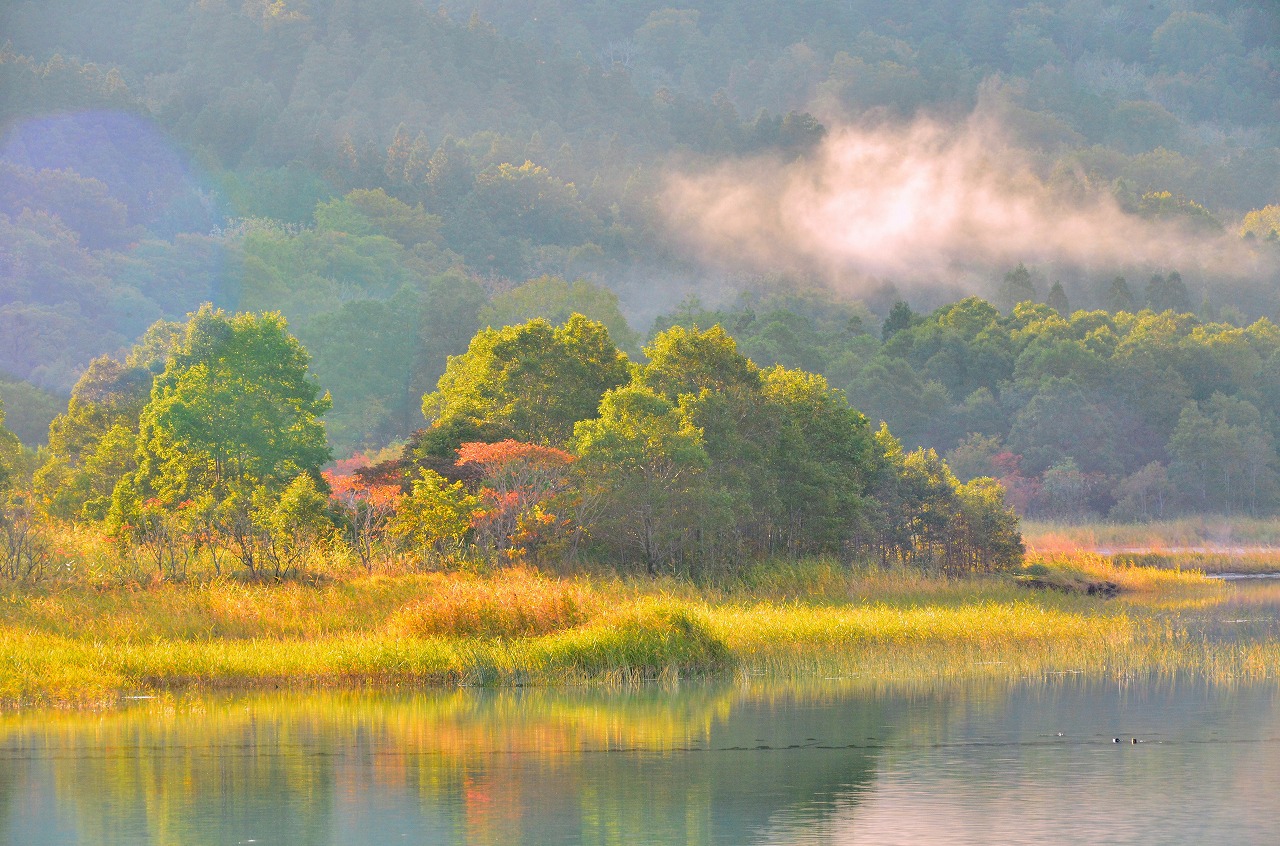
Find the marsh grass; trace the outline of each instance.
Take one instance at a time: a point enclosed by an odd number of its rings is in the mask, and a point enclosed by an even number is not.
[[[1024,541],[1032,552],[1073,554],[1077,552],[1130,553],[1147,553],[1177,556],[1200,553],[1230,557],[1262,556],[1280,562],[1280,518],[1261,518],[1196,516],[1148,523],[1132,524],[1098,522],[1078,524],[1026,521],[1022,525]]]
[[[387,633],[401,637],[453,636],[460,637],[522,637],[542,635],[578,626],[597,616],[606,604],[605,598],[585,581],[553,579],[527,568],[516,568],[504,573],[502,579],[459,576],[450,578],[434,577],[429,594],[406,604],[389,619]]]
[[[824,560],[746,572],[742,578],[710,586],[675,580],[632,580],[615,577],[554,578],[524,568],[479,574],[416,574],[391,577],[365,576],[311,583],[248,584],[232,579],[119,587],[76,585],[10,591],[0,597],[0,700],[6,703],[109,704],[125,693],[216,689],[452,685],[613,685],[733,673],[742,678],[860,677],[902,681],[936,679],[1013,679],[1073,673],[1120,678],[1138,673],[1197,674],[1209,678],[1275,678],[1280,669],[1280,651],[1275,643],[1210,643],[1179,623],[1177,603],[1203,608],[1223,599],[1232,588],[1195,572],[1126,565],[1095,554],[1030,558],[1029,565],[1063,580],[1106,580],[1122,586],[1121,600],[1106,600],[1066,591],[1030,590],[1009,576],[947,578],[910,571],[850,569]]]

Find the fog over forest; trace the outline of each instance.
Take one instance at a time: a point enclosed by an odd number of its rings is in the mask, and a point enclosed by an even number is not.
[[[599,322],[632,359],[662,329],[720,323],[753,362],[819,372],[876,426],[882,419],[905,445],[936,448],[962,478],[997,477],[1022,514],[1146,518],[1181,512],[1271,513],[1280,499],[1280,168],[1280,8],[1266,0],[934,0],[690,1],[678,8],[637,0],[375,0],[13,0],[0,7],[0,386],[4,423],[30,450],[48,442],[50,421],[104,385],[84,375],[101,355],[132,367],[154,362],[156,321],[182,321],[205,302],[228,311],[281,311],[334,404],[324,421],[336,458],[401,444],[425,425],[422,401],[479,329],[544,317],[559,325],[577,311]]]

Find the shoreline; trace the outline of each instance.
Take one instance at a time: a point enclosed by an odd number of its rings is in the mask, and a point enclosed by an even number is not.
[[[1068,586],[1050,590],[1026,588],[1007,575],[949,579],[905,571],[849,573],[830,563],[810,562],[769,587],[710,588],[685,583],[554,578],[526,570],[501,571],[486,577],[461,574],[362,578],[322,585],[172,584],[140,590],[73,587],[0,596],[0,702],[5,707],[113,707],[128,698],[178,692],[548,686],[621,686],[696,678],[773,677],[795,679],[856,674],[895,683],[917,679],[1016,679],[1059,672],[1121,678],[1135,674],[1198,675],[1211,680],[1271,680],[1280,676],[1280,641],[1209,644],[1180,622],[1178,607],[1203,608],[1222,602],[1231,589],[1225,580],[1155,568],[1119,567],[1095,556],[1038,562],[1037,566]],[[1084,595],[1081,579],[1105,580],[1121,590],[1119,599]]]

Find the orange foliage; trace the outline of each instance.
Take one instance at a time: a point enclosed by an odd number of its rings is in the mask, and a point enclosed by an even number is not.
[[[331,490],[330,499],[343,510],[360,506],[379,508],[389,508],[394,511],[402,494],[398,486],[385,484],[370,484],[361,477],[354,475],[338,475],[333,471],[324,471],[323,475]]]
[[[522,469],[526,467],[553,469],[563,468],[575,460],[575,456],[565,451],[551,447],[508,439],[495,443],[469,442],[461,444],[457,450],[459,464],[478,464],[486,474],[498,474],[509,473],[518,468]]]
[[[481,472],[484,485],[481,492],[487,506],[473,515],[472,525],[481,546],[495,549],[511,559],[518,559],[529,547],[545,540],[548,533],[560,526],[557,518],[546,510],[550,500],[568,485],[568,466],[576,457],[560,449],[508,439],[497,443],[467,442],[458,447],[459,465],[475,465]]]
[[[386,484],[371,484],[359,475],[339,475],[333,471],[325,471],[323,475],[331,490],[330,498],[332,506],[343,518],[348,539],[360,558],[366,570],[371,571],[375,547],[385,535],[389,521],[399,508],[403,499],[403,493],[398,486]]]

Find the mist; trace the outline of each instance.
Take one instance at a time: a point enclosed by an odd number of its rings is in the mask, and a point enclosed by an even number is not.
[[[1079,190],[1083,180],[1072,180],[1074,191],[1056,190],[1036,172],[1031,155],[1006,143],[997,124],[977,117],[957,127],[923,119],[904,126],[865,128],[846,126],[835,128],[810,156],[788,163],[768,158],[740,160],[699,172],[681,171],[668,176],[665,198],[671,235],[702,259],[723,267],[757,271],[782,270],[820,275],[856,294],[887,278],[910,291],[963,287],[983,294],[1018,261],[1106,274],[1118,268],[1180,269],[1218,277],[1241,277],[1256,273],[1255,258],[1233,234],[1203,234],[1175,222],[1148,220],[1126,213],[1109,193]]]

